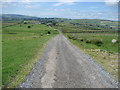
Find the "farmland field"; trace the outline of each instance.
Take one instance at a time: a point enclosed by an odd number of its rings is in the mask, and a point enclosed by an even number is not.
[[[3,69],[2,76],[2,86],[7,85],[11,82],[15,81],[14,85],[15,84],[16,85],[22,81],[24,80],[25,75],[27,75],[32,67],[33,65],[39,57],[39,55],[44,47],[44,46],[48,40],[49,40],[57,34],[58,34],[57,30],[56,30],[51,27],[45,26],[47,25],[33,24],[27,24],[21,23],[23,24],[18,24],[16,25],[3,28],[2,43],[3,47],[2,58],[2,71]],[[16,79],[16,77],[19,73],[19,75]],[[19,77],[23,76],[22,77],[22,78]],[[4,23],[3,25],[5,25]],[[29,70],[28,68],[29,66]]]

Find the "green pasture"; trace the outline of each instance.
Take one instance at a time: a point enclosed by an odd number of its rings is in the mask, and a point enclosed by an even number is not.
[[[33,59],[36,57],[39,58],[40,55],[39,55],[42,50],[47,42],[49,40],[57,34],[58,34],[57,30],[56,30],[51,27],[45,25],[31,24],[18,24],[16,25],[3,28],[2,33],[2,66],[2,85],[6,87],[7,86],[12,82],[16,81],[15,80],[15,77],[16,79],[22,76],[19,75],[23,75],[25,72],[26,74],[21,78],[23,78],[28,74],[30,69],[25,69],[27,70],[22,73],[21,73],[24,67],[25,67],[30,64],[32,66],[37,61]],[[25,79],[21,79],[23,80],[18,80],[13,84],[16,85]],[[18,75],[20,76],[16,78],[17,75],[18,76]],[[30,68],[32,68],[31,66]],[[31,27],[28,27],[29,26]],[[33,63],[30,63],[31,62]]]

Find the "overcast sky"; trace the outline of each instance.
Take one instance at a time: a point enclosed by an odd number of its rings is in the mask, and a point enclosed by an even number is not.
[[[117,20],[118,18],[118,6],[116,0],[112,0],[112,2],[109,0],[99,0],[99,2],[93,2],[93,0],[90,2],[79,2],[75,0],[69,0],[69,2],[66,2],[62,0],[56,1],[58,2],[53,1],[49,2],[47,1],[43,2],[41,1],[38,2],[34,0],[34,2],[32,2],[29,0],[21,0],[23,1],[18,0],[16,3],[15,0],[4,0],[6,1],[2,2],[2,13],[5,14],[19,14],[32,16],[43,17],[55,17],[64,18],[81,19],[100,19]],[[101,1],[103,2],[100,2]]]

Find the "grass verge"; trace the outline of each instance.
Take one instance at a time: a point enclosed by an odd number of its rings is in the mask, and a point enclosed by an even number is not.
[[[13,80],[9,83],[7,87],[12,88],[13,88],[17,87],[20,83],[24,81],[26,77],[30,72],[34,65],[40,57],[40,55],[48,42],[47,40],[47,42],[43,44],[41,48],[38,48],[37,52],[35,54],[32,58],[33,59],[29,60],[28,64],[24,66],[23,67],[20,71],[14,79],[13,77]],[[51,36],[49,39],[52,38]]]
[[[74,39],[69,38],[70,34],[65,34],[65,35],[71,43],[72,43],[82,50],[87,54],[91,56],[97,63],[101,64],[104,69],[109,73],[112,75],[113,75],[114,79],[118,81],[118,54],[117,49],[118,49],[117,45],[114,45],[114,48],[110,42],[108,42],[112,40],[109,40],[113,37],[115,38],[115,36],[112,36],[110,38],[110,35],[105,36],[101,34],[101,37],[96,35],[96,38],[102,39],[101,38],[105,39],[103,41],[104,44],[102,46],[98,46],[93,44],[87,43],[83,41],[78,40],[77,38],[72,38]],[[91,35],[87,34],[79,34],[79,35],[81,38],[87,40],[85,39],[90,39],[96,34]],[[75,36],[77,36],[76,34]],[[83,36],[85,37],[82,37]],[[105,50],[107,51],[104,51]]]

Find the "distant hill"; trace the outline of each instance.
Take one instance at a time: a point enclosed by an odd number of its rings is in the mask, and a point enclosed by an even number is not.
[[[31,16],[22,15],[14,14],[2,14],[0,17],[2,17],[0,20],[4,21],[8,21],[19,20],[38,20],[42,22],[46,22],[45,23],[47,22],[49,23],[56,22],[63,22],[69,19],[61,18],[43,18]]]
[[[95,19],[74,19],[60,18],[43,18],[32,16],[21,15],[15,14],[2,14],[2,19],[0,20],[4,21],[8,21],[21,20],[19,21],[24,20],[35,20],[39,21],[43,23],[69,23],[75,25],[80,25],[95,26],[95,27],[98,26],[96,27],[110,28],[117,29],[118,25],[118,22],[116,21],[109,20]]]
[[[38,17],[28,16],[24,15],[12,14],[2,14],[2,20],[4,21],[17,20],[26,20],[33,19],[31,20],[40,19]]]

